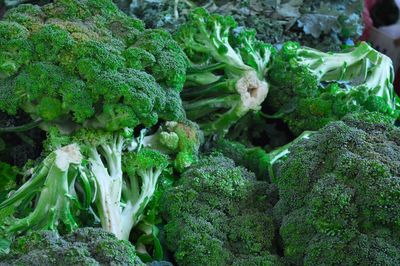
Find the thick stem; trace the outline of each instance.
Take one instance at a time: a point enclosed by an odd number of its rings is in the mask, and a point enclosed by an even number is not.
[[[95,178],[97,185],[96,205],[98,209],[101,222],[103,229],[114,234],[117,238],[121,238],[121,232],[120,228],[121,220],[120,193],[113,194],[113,190],[117,189],[114,183],[116,183],[109,174],[107,169],[104,165],[101,159],[100,155],[95,148],[91,148],[89,161],[91,165],[91,170]],[[120,192],[122,189],[122,175],[121,178],[121,187]]]

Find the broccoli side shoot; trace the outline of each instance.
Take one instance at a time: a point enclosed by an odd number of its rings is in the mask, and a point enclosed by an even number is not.
[[[247,147],[243,144],[238,142],[222,139],[214,143],[212,143],[213,149],[223,154],[227,157],[233,160],[236,164],[244,167],[256,174],[257,179],[270,182],[275,178],[275,166],[284,161],[290,152],[290,147],[302,139],[307,139],[314,132],[306,131],[305,132],[292,141],[287,144],[277,148],[269,152],[259,147]]]
[[[145,147],[157,150],[172,157],[174,161],[174,168],[179,172],[183,172],[188,167],[192,165],[197,160],[200,146],[203,141],[203,132],[199,129],[198,125],[188,120],[184,122],[180,122],[170,121],[159,127],[158,131],[154,134],[143,137],[139,144]]]
[[[196,9],[191,13],[189,21],[181,26],[175,37],[188,56],[191,64],[189,69],[186,83],[182,95],[185,109],[189,118],[198,123],[206,135],[215,134],[225,134],[233,124],[247,113],[261,108],[261,104],[267,96],[269,87],[264,78],[273,51],[272,47],[256,39],[254,31],[245,29],[238,32],[237,25],[233,18],[214,14],[210,15],[203,9]]]
[[[399,176],[400,156],[400,130],[389,123],[375,119],[381,114],[377,114],[350,117],[329,124],[305,140],[300,141],[291,148],[287,160],[283,163],[275,182],[279,190],[280,199],[274,210],[276,217],[280,222],[280,232],[285,256],[290,263],[297,265],[396,265],[400,263],[398,238],[399,234],[400,180]]]
[[[317,130],[330,122],[339,120],[347,114],[362,111],[379,112],[396,120],[398,113],[398,100],[393,88],[393,82],[394,76],[392,62],[388,57],[380,53],[364,42],[353,48],[337,53],[324,53],[308,47],[300,47],[297,43],[287,42],[275,58],[274,63],[269,72],[269,78],[271,86],[270,96],[267,100],[267,105],[276,112],[276,116],[281,116],[295,134],[300,134],[305,130]]]
[[[272,196],[274,190],[265,182],[256,181],[254,175],[243,168],[235,166],[233,161],[224,157],[220,154],[213,154],[201,159],[183,174],[176,187],[167,189],[163,197],[161,208],[164,217],[167,223],[164,228],[166,237],[167,248],[173,252],[178,265],[221,265],[279,265],[279,260],[274,254],[273,240],[275,235],[275,231],[272,218],[271,208],[274,201]]]
[[[17,207],[26,203],[34,198],[34,209],[25,217],[18,219],[6,229],[11,232],[24,232],[32,229],[37,230],[52,230],[56,231],[61,223],[70,232],[78,227],[76,220],[75,213],[80,206],[76,204],[77,196],[75,189],[75,183],[78,182],[87,187],[90,187],[89,180],[83,175],[79,174],[79,167],[82,162],[82,157],[78,145],[72,144],[61,148],[51,153],[37,166],[31,170],[31,174],[29,178],[19,189],[14,192],[10,193],[9,197],[0,203],[0,210],[5,210],[11,207]]]

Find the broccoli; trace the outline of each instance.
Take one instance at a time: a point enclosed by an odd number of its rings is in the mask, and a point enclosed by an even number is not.
[[[166,105],[181,106],[179,92],[183,87],[188,62],[186,56],[179,46],[166,31],[158,30],[145,30],[141,22],[125,15],[109,0],[93,1],[64,1],[60,0],[42,7],[30,5],[21,5],[8,11],[0,25],[0,82],[2,89],[0,96],[0,110],[15,115],[18,110],[22,110],[30,115],[35,120],[40,117],[44,122],[43,128],[48,124],[68,125],[71,130],[77,127],[98,128],[114,131],[127,127],[135,127],[139,125],[151,126],[157,123],[158,119],[179,120],[185,117],[182,108],[172,109]]]
[[[85,176],[79,174],[79,166],[83,159],[81,154],[77,145],[72,144],[51,152],[38,166],[31,170],[32,173],[30,177],[21,187],[0,203],[0,210],[12,209],[16,210],[18,206],[25,205],[27,200],[34,198],[36,202],[34,210],[26,216],[12,223],[7,230],[11,232],[24,232],[32,229],[39,230],[57,230],[60,220],[69,231],[79,228],[74,216],[77,208],[75,203],[77,196],[75,188],[75,182],[78,181],[84,186],[90,186],[89,181]]]
[[[257,40],[254,31],[245,29],[238,31],[236,23],[232,17],[224,17],[216,14],[210,15],[203,9],[197,9],[191,13],[189,21],[181,26],[175,36],[190,59],[191,64],[188,70],[187,81],[181,95],[184,102],[184,107],[189,118],[198,123],[206,135],[215,134],[223,135],[238,120],[250,111],[259,110],[268,93],[268,85],[264,78],[271,55],[274,52],[272,46]]]
[[[13,189],[17,186],[17,176],[19,173],[19,169],[16,167],[0,161],[0,202],[2,202],[6,197],[9,191]]]
[[[212,144],[213,148],[217,151],[222,153],[225,156],[231,159],[237,164],[245,167],[256,175],[258,180],[262,180],[270,182],[275,176],[275,164],[285,158],[289,153],[290,147],[302,139],[309,137],[313,132],[309,131],[306,131],[297,138],[291,142],[285,145],[268,152],[259,147],[248,147],[238,142],[222,139]]]
[[[281,116],[295,134],[300,134],[305,130],[317,130],[330,122],[339,120],[349,113],[361,111],[376,111],[396,119],[398,115],[398,100],[392,85],[394,77],[392,63],[388,57],[378,52],[362,41],[357,47],[338,53],[324,53],[311,48],[301,47],[296,43],[286,42],[276,57],[269,73],[269,78],[271,86],[270,93],[265,105],[277,112],[276,116]]]
[[[183,171],[197,160],[197,156],[201,142],[203,141],[203,132],[199,129],[197,124],[196,124],[188,120],[183,122],[166,122],[165,125],[159,127],[158,131],[154,135],[144,136],[140,143],[145,147],[157,150],[170,155],[176,154],[174,164],[175,169],[179,172]]]
[[[399,144],[400,130],[383,119],[380,113],[349,116],[340,121],[330,123],[316,133],[292,146],[286,161],[281,164],[275,182],[278,187],[280,199],[274,208],[275,217],[279,222],[285,258],[294,265],[396,265],[400,264],[399,228],[400,184],[399,173],[400,149]]]
[[[0,265],[91,265],[125,265],[144,266],[145,264],[140,261],[136,255],[135,248],[127,241],[117,239],[114,235],[99,228],[80,228],[74,232],[65,236],[61,236],[52,231],[34,231],[17,238],[12,244],[10,253],[0,257]]]
[[[173,252],[178,265],[279,265],[279,259],[274,253],[273,241],[275,236],[275,230],[272,217],[272,206],[275,201],[274,188],[262,181],[256,181],[254,175],[241,167],[235,166],[234,162],[218,153],[214,153],[202,158],[182,175],[176,186],[166,190],[163,197],[161,208],[164,217],[167,223],[164,228],[166,237],[166,246]]]
[[[44,143],[44,161],[39,161],[28,181],[0,205],[0,209],[32,203],[33,209],[16,222],[8,227],[9,231],[26,231],[30,229],[46,229],[58,231],[61,224],[68,231],[74,231],[79,225],[76,213],[93,211],[99,218],[104,229],[115,234],[120,239],[128,239],[132,228],[143,218],[143,213],[156,188],[159,177],[173,159],[173,165],[181,171],[196,160],[200,140],[197,128],[187,122],[179,94],[185,82],[188,63],[186,55],[170,34],[162,30],[145,30],[141,21],[129,17],[123,13],[109,0],[69,1],[59,0],[44,6],[22,5],[8,11],[0,25],[0,87],[0,110],[14,117],[21,111],[30,116],[33,122],[18,127],[4,128],[0,130],[11,132],[36,126],[47,132],[48,137]],[[174,137],[163,142],[171,156],[163,154],[164,150],[146,149],[144,132],[136,139],[135,133],[150,131],[164,123],[173,125]],[[73,149],[77,157],[71,157],[63,151]]]

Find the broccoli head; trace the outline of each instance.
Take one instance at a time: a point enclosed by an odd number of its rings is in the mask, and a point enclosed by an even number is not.
[[[292,146],[286,161],[282,163],[275,182],[279,190],[280,199],[274,208],[275,215],[280,222],[280,234],[282,238],[285,257],[292,263],[299,265],[398,265],[400,261],[399,229],[400,185],[399,173],[400,165],[400,130],[386,121],[377,119],[380,113],[347,117],[340,121],[329,123],[318,132]]]
[[[188,61],[183,51],[167,32],[160,30],[145,30],[141,21],[131,18],[120,11],[110,0],[70,1],[59,0],[43,6],[21,5],[8,11],[0,23],[0,85],[2,89],[0,96],[0,110],[15,115],[18,110],[22,110],[35,119],[39,118],[52,125],[59,124],[74,123],[81,127],[101,129],[115,131],[127,127],[135,127],[139,125],[151,126],[157,123],[158,119],[180,120],[185,117],[179,95],[184,83]]]
[[[189,69],[186,83],[182,95],[185,109],[189,118],[194,121],[199,123],[200,127],[204,130],[206,135],[217,134],[223,135],[238,120],[250,111],[259,110],[268,93],[268,85],[264,78],[273,51],[273,47],[255,39],[255,31],[246,29],[238,30],[237,25],[233,18],[229,16],[225,17],[217,14],[209,15],[205,9],[196,9],[191,13],[189,21],[181,26],[175,36],[188,56],[191,64]]]
[[[308,47],[300,47],[297,43],[286,42],[274,60],[274,63],[269,72],[269,79],[271,84],[270,95],[267,100],[266,105],[275,111],[277,116],[283,117],[284,120],[295,134],[300,134],[305,130],[317,130],[330,122],[339,120],[347,114],[362,111],[379,112],[396,120],[398,113],[398,100],[392,85],[394,77],[392,62],[388,57],[380,53],[364,42],[353,48],[337,53],[324,53]]]
[[[234,162],[218,153],[216,153],[201,159],[184,173],[176,186],[166,190],[163,197],[161,209],[167,223],[164,227],[167,247],[174,253],[178,265],[278,265],[278,259],[274,254],[273,242],[275,233],[271,210],[274,199],[274,189],[265,182],[255,180],[255,176],[243,168],[235,166]]]
[[[146,265],[137,258],[135,248],[127,241],[117,239],[114,235],[99,228],[81,228],[76,231],[68,235],[62,236],[52,231],[35,231],[31,232],[26,235],[16,238],[11,247],[10,253],[0,257],[0,265],[88,265],[92,266],[103,265],[127,265],[141,266]]]

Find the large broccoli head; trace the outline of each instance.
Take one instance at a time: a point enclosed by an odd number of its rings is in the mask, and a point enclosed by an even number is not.
[[[205,157],[184,173],[176,187],[167,190],[162,201],[162,209],[167,222],[165,228],[167,247],[174,252],[176,261],[180,265],[277,265],[278,258],[273,255],[274,251],[272,244],[275,231],[271,214],[271,209],[274,199],[273,190],[266,182],[256,181],[254,175],[241,167],[237,167],[232,160],[226,158],[219,154],[212,154],[211,156]]]
[[[0,265],[94,265],[92,266],[101,265],[146,265],[137,258],[135,248],[127,241],[119,240],[112,234],[98,228],[82,228],[68,235],[60,236],[56,232],[48,231],[34,231],[24,236],[18,237],[12,244],[10,253],[0,257]]]
[[[300,47],[297,43],[287,42],[283,46],[279,53],[274,59],[274,63],[269,72],[269,78],[271,85],[270,94],[265,105],[278,113],[289,126],[295,134],[300,134],[305,130],[317,130],[330,122],[339,120],[349,113],[361,111],[379,112],[395,119],[398,115],[398,100],[393,88],[393,82],[394,76],[392,62],[388,57],[380,53],[365,43],[360,43],[357,47],[337,53],[324,53],[308,47]]]
[[[280,199],[275,208],[275,214],[281,222],[280,231],[285,257],[293,263],[303,265],[398,265],[400,261],[400,246],[398,241],[400,234],[399,221],[400,199],[400,180],[399,176],[400,162],[400,130],[389,123],[377,122],[380,114],[350,117],[329,124],[315,134],[293,146],[286,162],[282,165],[279,176],[275,181],[279,189]]]
[[[183,114],[179,97],[179,92],[183,86],[187,64],[186,56],[169,34],[161,30],[145,30],[141,22],[124,14],[109,0],[68,1],[60,0],[42,7],[31,5],[21,5],[9,11],[0,23],[0,85],[2,89],[0,96],[0,110],[14,115],[18,109],[22,109],[33,117],[53,122],[72,121],[81,125],[107,129],[112,131],[127,127],[134,127],[141,124],[148,126],[155,124],[159,118],[174,120],[182,119]]]

